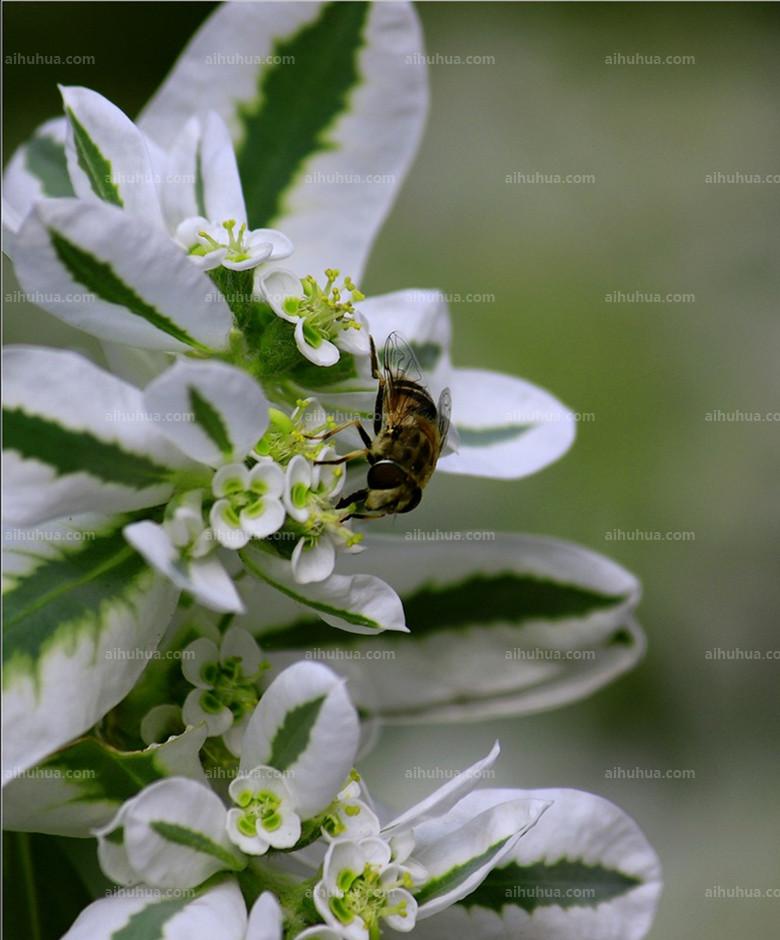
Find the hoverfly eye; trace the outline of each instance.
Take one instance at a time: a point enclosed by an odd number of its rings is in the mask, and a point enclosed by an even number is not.
[[[376,463],[371,466],[367,475],[367,483],[370,488],[382,490],[393,489],[403,484],[406,480],[406,473],[399,465],[392,461],[384,460]]]

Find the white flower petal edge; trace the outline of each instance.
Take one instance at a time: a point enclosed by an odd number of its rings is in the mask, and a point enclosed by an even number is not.
[[[68,122],[66,149],[68,171],[77,196],[87,201],[98,202],[109,200],[153,227],[162,229],[162,220],[154,169],[147,143],[142,133],[122,111],[102,95],[90,89],[76,86],[59,86]],[[110,179],[100,175],[102,167],[90,165],[87,154],[96,152],[110,168]]]

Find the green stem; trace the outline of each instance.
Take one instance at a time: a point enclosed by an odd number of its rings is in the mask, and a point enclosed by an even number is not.
[[[24,881],[24,887],[29,909],[30,940],[41,940],[42,936],[39,914],[37,892],[29,842],[29,834],[19,832],[17,836],[17,840],[21,867]]]

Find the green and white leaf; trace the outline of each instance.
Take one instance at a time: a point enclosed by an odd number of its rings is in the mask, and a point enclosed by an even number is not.
[[[228,305],[207,276],[196,268],[162,228],[157,229],[118,207],[102,201],[91,203],[76,199],[54,199],[37,202],[16,236],[14,263],[19,283],[42,307],[65,322],[99,338],[154,350],[177,352],[219,350],[225,348],[233,319]]]
[[[246,940],[245,934],[247,919],[246,907],[239,887],[234,878],[222,878],[199,889],[190,891],[159,891],[144,886],[125,891],[119,890],[111,896],[95,901],[83,911],[61,940],[184,940]]]
[[[206,729],[198,726],[142,751],[121,751],[94,737],[80,738],[6,784],[4,791],[4,825],[7,829],[83,838],[89,837],[94,829],[103,826],[112,819],[124,802],[137,794],[143,787],[167,776],[184,776],[207,783],[198,755],[206,737]]]
[[[4,560],[3,729],[3,764],[8,777],[18,776],[88,729],[129,692],[150,659],[174,612],[178,593],[168,580],[157,575],[125,541],[121,531],[130,518],[86,516],[25,529],[7,531]]]
[[[225,4],[216,11],[194,37],[139,120],[142,130],[166,150],[191,114],[214,110],[225,120],[233,134],[251,229],[272,226],[284,232],[296,245],[296,270],[302,275],[335,267],[357,279],[361,276],[372,241],[391,206],[419,142],[427,107],[427,86],[421,34],[414,10],[409,3],[333,3],[321,4]],[[231,50],[221,61],[220,50]]]
[[[329,805],[343,786],[356,758],[360,734],[357,713],[349,698],[343,680],[324,665],[299,661],[279,674],[266,691],[247,725],[242,746],[240,770],[244,774],[259,766],[272,766],[284,774],[284,780],[293,797],[296,812],[304,820],[312,817]]]
[[[336,671],[350,679],[350,693],[360,708],[391,722],[478,720],[545,710],[584,698],[635,665],[644,650],[644,636],[633,618],[641,590],[636,579],[617,564],[585,548],[547,537],[497,534],[495,541],[427,541],[393,537],[368,536],[365,553],[344,558],[344,566],[383,575],[402,597],[410,635],[350,636],[331,634],[312,616],[303,614],[281,596],[244,594],[247,611],[244,625],[252,629],[272,662],[281,666],[302,657],[326,660]]]
[[[427,870],[428,878],[414,893],[419,906],[417,917],[422,920],[440,912],[473,892],[497,865],[510,854],[519,841],[539,820],[549,807],[549,801],[524,798],[508,798],[470,816],[460,824],[451,825],[451,817],[446,815],[439,820],[430,821],[415,829],[415,859]],[[453,813],[456,819],[460,801]]]
[[[148,147],[140,130],[117,106],[92,89],[75,86],[60,86],[68,127],[66,142],[66,155],[69,175],[77,197],[89,201],[104,201],[124,209],[150,225],[162,228],[163,224],[154,170]]]
[[[170,495],[173,470],[190,466],[189,461],[160,434],[150,422],[141,393],[74,352],[12,345],[4,350],[5,393],[3,405],[4,435],[3,466],[6,522],[23,526],[84,512],[122,512],[158,505]]]
[[[257,444],[267,428],[269,403],[259,385],[245,372],[218,361],[197,362],[181,360],[148,385],[143,395],[145,406],[156,428],[181,451],[198,462],[213,466],[241,459]]]
[[[405,624],[403,607],[397,593],[380,577],[359,573],[348,575],[333,574],[324,581],[301,584],[295,581],[289,562],[251,546],[241,552],[242,560],[247,570],[255,578],[244,578],[240,583],[240,590],[251,616],[243,625],[251,632],[256,632],[256,608],[266,606],[270,620],[260,617],[259,623],[274,623],[277,615],[286,620],[290,618],[291,611],[299,611],[303,617],[308,614],[323,621],[330,626],[346,632],[374,636],[384,631],[409,632]],[[267,590],[268,584],[277,590],[272,593]]]
[[[3,174],[4,192],[3,222],[7,234],[17,232],[36,201],[43,198],[67,197],[75,195],[68,173],[65,149],[67,123],[65,118],[59,117],[48,120],[38,127],[30,138],[15,151]],[[13,257],[13,238],[10,245],[6,244],[5,250]]]
[[[170,777],[150,784],[123,806],[111,822],[98,832],[100,864],[105,874],[121,884],[145,884],[158,888],[187,890],[196,887],[220,871],[241,871],[246,865],[246,859],[233,846],[226,833],[226,811],[220,799],[207,785],[182,777]]]
[[[469,817],[476,811],[507,799],[526,798],[553,801],[551,806],[534,828],[525,835],[474,891],[453,907],[418,926],[420,940],[443,940],[455,936],[494,937],[520,937],[536,940],[641,940],[651,928],[662,887],[659,859],[636,823],[615,805],[598,796],[571,789],[544,789],[540,790],[481,790],[467,796],[450,816],[449,826]]]

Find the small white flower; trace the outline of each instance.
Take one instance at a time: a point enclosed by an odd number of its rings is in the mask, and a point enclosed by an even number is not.
[[[345,475],[343,465],[315,465],[301,455],[296,455],[287,466],[283,500],[288,513],[293,520],[304,525],[305,531],[295,546],[291,558],[292,571],[296,581],[301,584],[323,581],[333,572],[337,548],[343,545],[348,548],[354,545],[354,535],[333,509],[337,497],[344,485]],[[331,448],[324,448],[319,455],[319,460],[328,460],[335,453]]]
[[[295,845],[301,835],[301,820],[294,808],[292,796],[281,773],[272,767],[260,766],[232,780],[229,789],[230,797],[237,806],[227,811],[227,833],[232,842],[248,855],[263,855],[272,847],[278,849],[289,848]]]
[[[360,783],[356,780],[351,780],[347,786],[339,792],[337,798],[324,815],[322,826],[322,834],[329,841],[340,839],[359,839],[379,834],[381,826],[378,817],[363,798]]]
[[[293,251],[292,242],[284,235],[275,229],[262,229],[248,230],[246,222],[239,222],[235,219],[227,219],[221,222],[212,222],[201,216],[186,218],[177,227],[175,237],[177,242],[187,250],[189,259],[200,269],[208,271],[220,266],[236,271],[249,270],[264,262],[278,260],[288,257]]]
[[[393,862],[390,846],[382,838],[370,837],[358,841],[340,840],[331,844],[325,856],[322,879],[314,889],[315,906],[327,925],[342,932],[346,940],[368,940],[379,935],[382,923],[395,930],[407,932],[414,928],[417,912],[417,902],[409,889],[410,881],[404,869]]]
[[[300,279],[288,271],[277,269],[260,278],[261,292],[276,315],[295,325],[294,337],[297,346],[302,355],[314,364],[325,367],[333,365],[340,359],[340,350],[367,357],[370,349],[368,326],[361,314],[356,311],[353,304],[365,298],[348,277],[344,279],[344,288],[350,295],[349,299],[342,298],[342,290],[334,285],[339,272],[331,269],[326,270],[327,281],[323,289],[310,275]]]
[[[195,687],[186,698],[182,710],[184,721],[192,726],[205,721],[210,736],[224,735],[225,743],[234,754],[240,755],[241,740],[250,716],[258,700],[257,680],[262,664],[262,653],[254,638],[244,629],[232,625],[223,635],[219,647],[210,639],[202,637],[189,644],[182,652],[182,671],[186,679]]]
[[[217,499],[210,511],[210,521],[217,540],[226,547],[236,549],[243,548],[251,538],[264,538],[278,530],[284,522],[285,509],[281,499],[285,486],[285,475],[281,468],[270,459],[261,459],[251,470],[244,463],[234,463],[223,466],[216,472],[212,481],[212,492]]]

